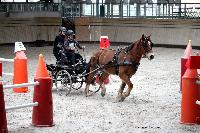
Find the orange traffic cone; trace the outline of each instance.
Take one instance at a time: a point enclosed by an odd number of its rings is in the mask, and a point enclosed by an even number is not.
[[[182,78],[182,92],[181,109],[181,123],[184,124],[200,124],[200,106],[195,103],[197,102],[195,101],[200,100],[200,92],[198,86],[196,82],[198,80],[198,76],[197,69],[191,69],[191,67],[190,65],[192,64],[191,59],[188,59],[187,64],[186,62],[187,69],[185,73]]]
[[[192,47],[191,40],[189,40],[188,44],[185,50],[184,55],[181,59],[181,70],[180,85],[180,91],[182,91],[182,77],[184,74],[187,68],[186,69],[186,65],[185,67],[187,61],[192,54]]]
[[[35,77],[39,78],[40,77],[50,77],[47,69],[46,66],[44,59],[44,57],[41,53],[39,56],[39,60],[36,73],[35,76]]]
[[[20,51],[16,53],[16,57],[14,59],[14,71],[13,84],[27,83],[28,81],[27,63],[27,58],[24,52],[25,51]],[[13,91],[17,93],[26,93],[28,91],[28,87],[23,87],[21,88],[13,88]]]
[[[32,125],[38,127],[49,127],[54,126],[53,119],[53,110],[52,91],[52,79],[49,75],[45,64],[44,58],[42,54],[40,54],[39,57],[39,61],[34,79],[35,82],[38,81],[40,85],[34,86],[34,91],[33,102],[38,102],[38,106],[34,106],[33,108],[32,119]]]
[[[192,46],[191,41],[190,39],[185,50],[183,58],[187,58],[192,55]]]
[[[22,42],[15,42],[15,51],[16,55],[14,59],[14,71],[13,84],[17,84],[26,83],[28,82],[28,78],[27,65],[27,58],[24,52],[26,49],[23,44]],[[26,93],[28,91],[28,87],[22,87],[20,88],[13,88],[13,91],[17,93]]]
[[[0,133],[8,133],[7,124],[6,114],[5,107],[4,95],[3,90],[3,86],[1,82],[0,83]]]

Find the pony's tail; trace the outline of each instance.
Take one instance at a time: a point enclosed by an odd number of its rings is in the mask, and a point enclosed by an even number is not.
[[[93,55],[90,59],[90,60],[87,65],[86,70],[86,80],[88,78],[89,74],[88,74],[90,71],[90,69],[94,70],[99,64],[99,58],[102,52],[103,51],[99,51]],[[92,74],[96,73],[97,72],[93,72]]]
[[[94,64],[95,60],[95,56],[93,56],[89,59],[91,60],[87,63],[86,72],[86,77],[85,75],[86,79],[87,79],[89,75],[90,71],[90,70],[93,66],[93,68],[97,65]]]
[[[87,63],[86,68],[86,74],[90,72],[91,62],[91,58],[90,61]],[[87,75],[86,76],[87,78]]]
[[[93,57],[91,57],[91,58],[87,64],[86,67],[86,78],[87,78],[89,74],[88,74],[90,71],[90,69],[92,66],[91,62],[93,61]]]

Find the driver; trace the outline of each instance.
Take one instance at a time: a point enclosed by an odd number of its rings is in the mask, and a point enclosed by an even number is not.
[[[60,52],[59,51],[63,49],[61,49],[61,45],[65,44],[64,43],[65,37],[66,28],[64,27],[59,27],[59,35],[57,35],[54,42],[53,53],[57,61],[59,61],[61,58]]]
[[[78,56],[82,58],[81,56],[76,53],[75,54],[75,50],[78,48],[79,49],[83,49],[84,51],[85,46],[80,46],[80,45],[75,39],[75,35],[73,31],[72,30],[68,30],[65,35],[67,36],[67,38],[64,43],[65,49],[65,53],[68,59],[70,59],[73,66],[76,62],[75,61],[76,56]]]

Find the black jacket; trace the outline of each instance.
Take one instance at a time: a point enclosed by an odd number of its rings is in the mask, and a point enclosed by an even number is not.
[[[63,45],[64,43],[64,36],[59,35],[57,36],[56,37],[54,43],[53,52],[55,56],[55,54],[58,55],[60,50],[62,50],[62,48],[58,45]]]

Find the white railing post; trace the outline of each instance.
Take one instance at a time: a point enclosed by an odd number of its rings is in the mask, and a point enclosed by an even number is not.
[[[39,83],[37,80],[36,82],[28,83],[17,84],[11,85],[7,85],[3,86],[3,89],[7,89],[16,88],[24,87],[31,86],[39,85]]]
[[[14,62],[14,59],[10,59],[0,58],[0,61],[3,62]]]
[[[23,108],[27,107],[38,106],[38,102],[33,102],[35,103],[31,103],[22,105],[7,107],[5,109],[6,111],[11,110]]]
[[[198,105],[200,105],[200,101],[197,100],[196,103]]]

